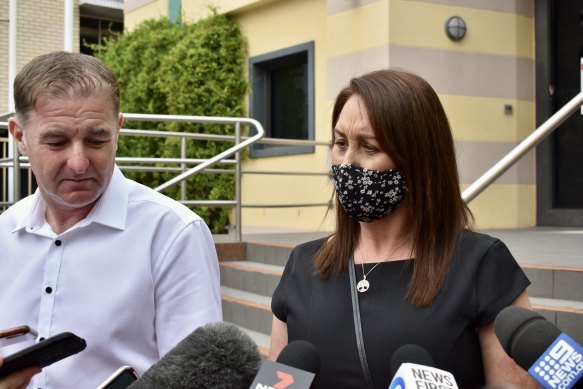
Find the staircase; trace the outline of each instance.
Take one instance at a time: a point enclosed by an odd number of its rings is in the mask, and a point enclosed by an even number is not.
[[[568,237],[568,242],[563,241],[543,230],[544,236],[536,235],[541,233],[540,228],[526,231],[514,230],[485,232],[500,237],[508,246],[532,283],[528,290],[534,309],[579,343],[583,345],[583,230],[577,235]],[[264,356],[268,355],[272,315],[270,306],[272,294],[278,283],[292,249],[297,243],[318,238],[311,233],[311,236],[289,237],[279,238],[275,237],[257,236],[263,241],[252,241],[253,237],[249,237],[245,243],[216,243],[220,261],[222,301],[224,320],[238,325],[256,341],[261,352]],[[549,260],[543,260],[541,256],[545,256]],[[549,246],[549,240],[555,243]]]
[[[244,244],[244,256],[238,258],[221,256],[221,244],[216,244],[220,260],[222,303],[224,320],[239,325],[257,344],[260,351],[266,357],[268,353],[272,319],[271,306],[271,297],[278,284],[285,265],[294,245],[271,244],[249,242]]]

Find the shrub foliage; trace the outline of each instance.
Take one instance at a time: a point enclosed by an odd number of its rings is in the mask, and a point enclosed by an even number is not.
[[[107,63],[118,77],[122,95],[122,112],[183,115],[241,117],[244,113],[244,98],[248,85],[243,75],[246,55],[244,39],[236,23],[226,16],[216,14],[193,24],[171,22],[166,19],[145,21],[133,30],[108,41],[101,47],[98,56]],[[118,156],[178,158],[180,154],[180,138],[171,138],[122,136],[119,141]],[[196,200],[208,199],[217,200],[234,199],[234,176],[229,174],[199,173],[187,181],[187,199]],[[233,125],[223,125],[132,122],[127,122],[123,127],[169,131],[200,132],[227,135],[235,134]],[[187,158],[209,158],[232,146],[230,142],[198,141],[189,140],[187,144]],[[228,225],[229,208],[194,207],[195,212],[204,218],[213,232],[222,232]],[[155,187],[178,174],[173,172],[161,173],[126,171],[125,175],[150,187]],[[176,199],[180,198],[179,184],[165,190],[165,194]]]

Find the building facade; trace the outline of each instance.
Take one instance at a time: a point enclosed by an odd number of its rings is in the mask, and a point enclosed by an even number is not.
[[[456,143],[462,188],[466,188],[580,91],[583,32],[579,16],[583,13],[579,0],[356,0],[124,0],[123,23],[128,30],[147,19],[181,15],[184,21],[193,22],[210,14],[209,5],[231,16],[239,25],[247,41],[249,81],[248,115],[259,120],[266,129],[268,137],[316,141],[317,145],[258,145],[253,148],[242,169],[247,172],[283,171],[301,173],[296,175],[245,174],[243,178],[243,225],[247,227],[313,229],[330,229],[331,213],[327,205],[334,190],[326,175],[329,165],[330,115],[335,94],[354,76],[376,69],[390,67],[404,68],[425,78],[437,91],[449,117]],[[479,228],[514,228],[540,226],[583,226],[583,175],[577,167],[583,165],[583,116],[575,113],[556,132],[530,152],[470,204]],[[19,33],[17,46],[19,68],[36,54],[62,48],[63,0],[18,0]],[[0,112],[7,111],[7,57],[3,43],[0,71]],[[7,20],[8,0],[1,0],[0,40],[7,43]],[[86,0],[75,0],[76,20],[82,20],[84,10],[92,9]],[[75,30],[83,37],[83,26],[76,21]],[[454,35],[462,31],[466,32],[460,40]],[[34,8],[39,17],[28,17]]]
[[[375,69],[390,67],[403,68],[421,75],[436,89],[449,117],[456,142],[462,190],[473,182],[512,149],[558,108],[552,106],[548,94],[550,73],[541,71],[552,59],[543,59],[544,52],[555,38],[548,33],[560,22],[549,16],[567,12],[549,1],[529,0],[359,0],[223,0],[215,2],[216,7],[236,20],[247,39],[251,88],[249,99],[249,115],[261,121],[270,137],[306,139],[322,142],[329,141],[331,108],[335,95],[353,76]],[[536,151],[531,151],[470,204],[479,228],[505,228],[528,227],[544,224],[575,225],[581,221],[582,202],[575,201],[563,208],[570,216],[550,222],[541,215],[541,199],[558,193],[557,188],[549,188],[549,181],[556,181],[556,172],[542,178]],[[292,204],[327,203],[334,188],[326,177],[250,175],[243,180],[243,204]],[[244,170],[318,171],[327,172],[330,151],[325,147],[264,147],[255,149]],[[316,229],[326,225],[326,206],[248,208],[243,211],[243,225]],[[296,84],[303,82],[305,116],[291,127],[302,130],[285,129],[286,117],[269,103],[286,89],[278,90],[278,77],[296,77]],[[126,0],[125,22],[128,29],[147,18],[163,16],[175,1],[159,0]],[[209,1],[182,1],[182,16],[192,22],[209,14]],[[459,32],[460,23],[465,23],[465,36],[457,41],[448,36],[445,27],[449,20]],[[558,201],[547,203],[545,212],[556,215]],[[293,113],[301,110],[291,101],[286,104]],[[578,12],[576,1],[566,5]],[[573,67],[573,74],[579,78],[579,67]],[[557,144],[557,140],[549,139],[545,143]]]

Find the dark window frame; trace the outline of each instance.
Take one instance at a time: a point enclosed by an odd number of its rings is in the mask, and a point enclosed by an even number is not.
[[[269,81],[271,72],[284,66],[298,64],[305,59],[307,66],[307,121],[308,131],[307,140],[315,140],[315,96],[314,67],[314,41],[305,43],[249,58],[249,76],[251,87],[251,92],[249,100],[249,108],[250,116],[260,122],[266,131],[266,137],[271,137],[269,101],[271,97]],[[251,157],[267,157],[314,153],[315,146],[295,146],[256,144],[251,147]]]

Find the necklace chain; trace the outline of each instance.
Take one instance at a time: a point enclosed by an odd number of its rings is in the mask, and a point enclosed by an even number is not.
[[[381,264],[384,260],[377,262],[369,271],[365,273],[364,266],[364,255],[363,244],[361,244],[361,263],[363,275],[363,279],[358,282],[357,287],[358,291],[362,293],[366,292],[370,287],[370,283],[367,279],[367,277],[377,266]],[[410,236],[406,236],[401,242],[390,254],[387,258],[391,258],[408,240]]]

